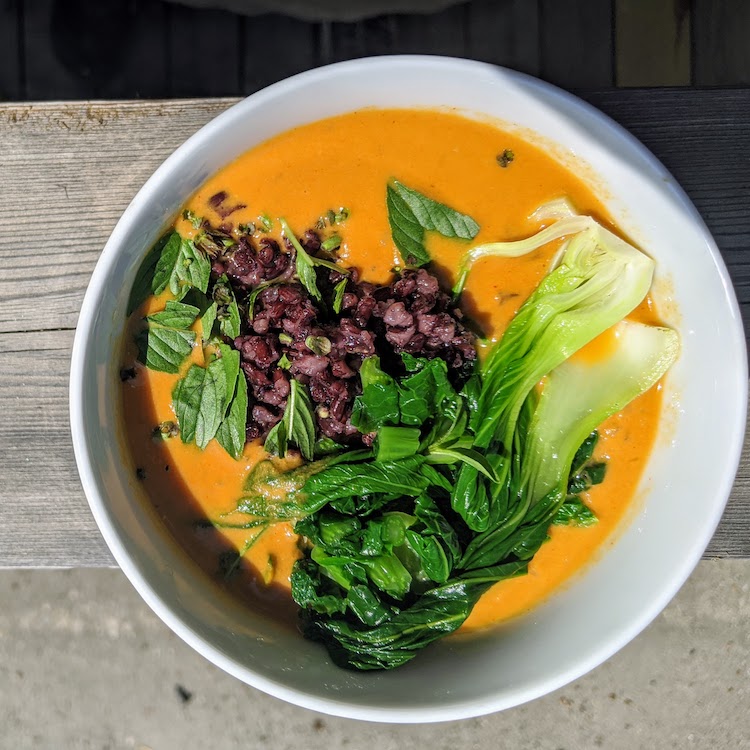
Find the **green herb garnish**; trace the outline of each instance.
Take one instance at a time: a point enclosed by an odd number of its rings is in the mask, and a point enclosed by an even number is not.
[[[313,414],[312,402],[305,386],[295,379],[290,380],[290,391],[283,417],[279,423],[272,428],[265,440],[265,447],[268,452],[284,457],[290,444],[296,445],[305,459],[312,460],[314,455],[315,437],[315,422]]]
[[[199,308],[174,301],[167,301],[165,310],[148,316],[145,320],[147,326],[136,338],[139,351],[138,359],[151,369],[169,373],[177,373],[185,359],[190,355],[196,338],[195,331],[189,330],[199,315]]]
[[[515,156],[513,150],[505,149],[500,153],[496,156],[496,160],[499,166],[503,168],[507,168],[514,160]]]
[[[407,266],[422,266],[430,262],[430,256],[424,244],[424,231],[436,231],[443,236],[451,238],[472,239],[476,236],[480,228],[473,218],[428,197],[398,181],[394,180],[387,188],[386,202],[393,241]]]

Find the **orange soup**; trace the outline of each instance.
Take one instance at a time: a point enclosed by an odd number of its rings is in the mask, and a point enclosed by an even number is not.
[[[227,236],[212,258],[214,278],[224,268],[215,264],[244,231],[255,252],[261,252],[263,237],[280,239],[278,217],[283,217],[298,235],[315,226],[333,250],[318,257],[357,270],[360,284],[391,285],[395,269],[408,265],[394,240],[385,189],[395,179],[434,202],[471,217],[478,230],[470,240],[423,227],[423,244],[431,260],[429,270],[447,291],[454,284],[462,257],[470,246],[530,237],[550,222],[533,218],[538,207],[565,196],[577,211],[613,228],[601,200],[572,172],[541,148],[497,127],[448,112],[407,110],[363,110],[289,130],[248,151],[211,178],[191,197],[174,228],[183,238],[194,239],[209,225]],[[248,441],[236,459],[214,438],[203,447],[181,440],[173,398],[176,386],[191,366],[207,367],[220,341],[232,347],[231,325],[202,345],[201,316],[184,329],[194,333],[189,350],[175,372],[158,371],[140,363],[135,342],[147,316],[162,311],[175,296],[168,286],[140,303],[129,320],[123,351],[123,409],[128,447],[145,491],[170,532],[208,575],[256,608],[261,607],[292,622],[297,609],[289,590],[294,563],[306,554],[294,529],[295,518],[283,519],[262,529],[237,522],[235,511],[253,467],[268,457],[261,438]],[[592,525],[550,525],[546,541],[528,564],[528,573],[493,584],[481,597],[461,628],[472,631],[526,613],[583,567],[609,541],[630,507],[657,432],[661,401],[657,385],[602,423],[592,462],[606,463],[605,481],[585,489],[579,497],[597,519]],[[559,239],[521,257],[487,257],[477,261],[468,277],[453,329],[478,331],[479,362],[492,342],[499,340],[521,306],[548,273],[562,243]],[[607,356],[613,344],[606,331],[575,355],[583,361],[594,362]],[[628,317],[647,324],[658,324],[658,314],[648,295]],[[279,467],[292,469],[302,461],[294,449]],[[248,328],[247,298],[239,303],[243,334]],[[332,345],[326,338],[321,353],[311,345],[313,359]],[[346,440],[361,449],[357,435],[346,434]],[[327,414],[313,399],[316,415]],[[252,381],[249,411],[254,405]],[[243,290],[253,293],[250,281]]]

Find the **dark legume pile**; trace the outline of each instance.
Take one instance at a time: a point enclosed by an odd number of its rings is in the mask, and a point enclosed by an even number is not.
[[[398,376],[401,365],[399,355],[404,352],[420,357],[445,359],[454,380],[460,381],[476,359],[475,338],[462,321],[462,313],[439,287],[437,278],[424,269],[402,269],[390,285],[375,285],[359,280],[357,269],[317,269],[317,282],[324,302],[318,303],[295,278],[295,250],[288,242],[283,246],[268,236],[256,241],[251,235],[241,235],[236,243],[213,254],[212,271],[216,277],[226,274],[243,311],[241,334],[233,342],[239,352],[249,391],[248,439],[263,437],[282,418],[292,377],[308,386],[321,433],[343,444],[371,443],[375,435],[361,435],[349,422],[355,397],[361,393],[359,370],[364,358],[378,354],[385,369]],[[298,240],[311,257],[321,254],[321,237],[311,228]],[[346,285],[338,314],[333,311],[334,287],[346,278]],[[247,297],[262,284],[252,309],[248,310]],[[219,239],[232,229],[226,224],[213,232]]]

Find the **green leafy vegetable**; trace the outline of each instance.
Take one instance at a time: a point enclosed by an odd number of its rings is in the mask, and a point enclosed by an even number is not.
[[[151,369],[169,373],[177,373],[184,360],[190,355],[196,338],[195,332],[190,329],[199,314],[199,308],[170,300],[166,304],[165,310],[148,316],[146,320],[147,327],[137,337],[139,360]]]
[[[315,437],[315,422],[312,404],[309,394],[305,386],[295,379],[290,379],[290,392],[284,414],[280,422],[271,430],[266,438],[265,447],[268,452],[284,457],[290,443],[296,445],[305,459],[312,460],[314,455]]]
[[[345,294],[347,283],[347,279],[343,279],[337,283],[334,288],[334,297],[332,307],[335,313],[340,313],[342,307],[344,294]]]
[[[155,276],[156,269],[165,247],[170,240],[174,243],[179,243],[179,235],[175,232],[168,232],[161,237],[151,249],[142,262],[137,272],[129,298],[126,315],[131,315],[149,296],[161,293],[168,283],[168,276],[164,281],[160,288]],[[178,244],[176,250],[180,249]]]
[[[184,377],[177,382],[172,393],[173,404],[180,428],[181,440],[186,443],[194,443],[203,450],[210,440],[215,437],[231,406],[231,397],[236,391],[239,372],[239,352],[221,344],[219,357],[210,362],[206,368],[193,364]],[[226,428],[233,427],[236,432],[242,413],[236,411],[232,421]],[[233,456],[236,450],[231,450],[224,446]],[[241,385],[238,393],[242,393]]]
[[[435,231],[448,238],[472,239],[476,236],[480,228],[474,219],[428,197],[394,179],[392,184],[387,185],[386,203],[391,231],[394,242],[406,264],[412,266],[421,266],[430,262],[430,257],[424,245],[424,230]]]
[[[216,320],[218,306],[216,302],[212,302],[206,309],[206,310],[201,317],[202,340],[204,345],[208,342],[212,335],[215,320]]]
[[[565,500],[551,522],[556,525],[570,525],[582,527],[587,527],[597,523],[597,518],[590,508],[585,505],[581,499],[576,496]]]
[[[280,217],[279,221],[284,236],[295,249],[295,267],[297,278],[314,299],[322,302],[322,296],[318,288],[315,267],[325,267],[343,274],[347,275],[349,270],[321,258],[314,258],[307,253],[290,228],[285,219]]]

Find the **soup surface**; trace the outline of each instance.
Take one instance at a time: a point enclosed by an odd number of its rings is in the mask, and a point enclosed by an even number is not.
[[[186,208],[217,226],[227,221],[210,199],[222,191],[231,203],[244,205],[229,216],[232,226],[257,221],[258,216],[283,217],[300,233],[329,208],[346,206],[350,214],[341,227],[340,262],[359,269],[361,278],[374,283],[388,283],[392,268],[402,262],[392,241],[385,201],[385,186],[393,177],[432,198],[471,215],[481,228],[474,243],[513,240],[533,235],[544,225],[531,216],[540,205],[565,195],[579,211],[612,226],[603,205],[575,174],[536,146],[493,125],[447,112],[400,110],[364,110],[296,128],[255,147],[212,177],[189,201]],[[154,439],[155,426],[175,419],[171,393],[180,375],[150,370],[137,362],[133,338],[144,316],[163,308],[169,292],[148,299],[131,317],[123,351],[123,367],[135,367],[135,376],[123,381],[123,408],[128,446],[146,493],[171,533],[205,572],[251,604],[292,620],[296,607],[288,592],[293,563],[301,555],[291,523],[277,523],[260,536],[245,529],[218,529],[204,522],[234,510],[249,472],[266,454],[258,440],[247,444],[239,460],[234,460],[214,439],[202,450],[177,438]],[[477,629],[526,612],[587,563],[612,536],[631,504],[655,437],[660,411],[660,391],[658,385],[602,424],[595,457],[607,462],[606,481],[590,489],[584,499],[599,521],[590,527],[551,526],[548,540],[531,561],[527,575],[499,582],[484,594],[461,629]],[[500,338],[517,310],[546,274],[560,245],[558,240],[519,258],[487,258],[477,262],[460,301],[463,310],[492,341]],[[449,289],[467,244],[432,233],[425,240],[433,262],[431,269]],[[609,344],[606,332],[575,356],[594,360],[606,355]],[[659,318],[649,297],[629,317],[655,324]],[[225,577],[227,553],[244,552],[235,576]],[[196,230],[188,219],[180,218],[175,229],[189,238]],[[204,350],[196,345],[181,372],[191,363],[204,364]]]

